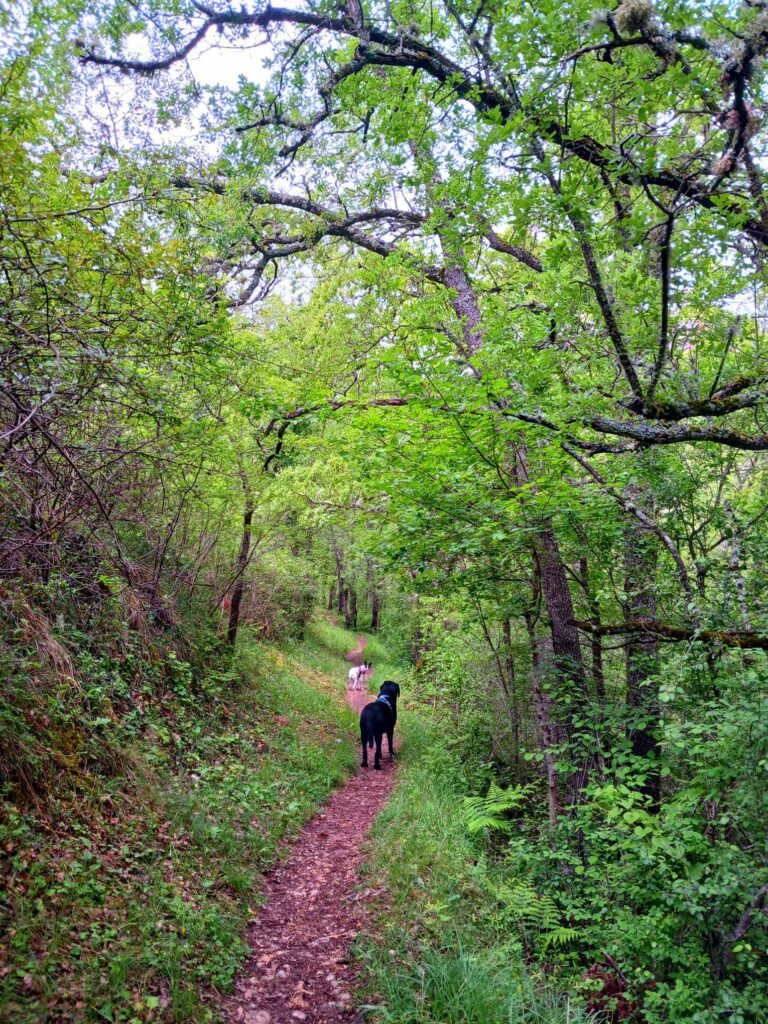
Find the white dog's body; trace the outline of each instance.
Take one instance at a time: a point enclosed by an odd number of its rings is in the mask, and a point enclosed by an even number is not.
[[[360,690],[364,689],[367,678],[372,666],[364,662],[362,665],[351,668],[348,674],[349,688],[353,690]]]

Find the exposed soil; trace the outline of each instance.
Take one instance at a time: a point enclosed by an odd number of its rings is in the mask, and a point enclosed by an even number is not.
[[[362,661],[362,657],[366,642],[365,637],[361,635],[358,638],[356,648],[347,654],[347,659],[354,665],[360,665]]]
[[[268,875],[263,888],[265,902],[251,923],[247,937],[252,953],[235,985],[235,991],[223,1004],[224,1020],[246,1024],[335,1024],[361,1021],[354,1009],[350,990],[355,977],[349,962],[350,946],[360,928],[373,892],[359,889],[359,871],[365,834],[392,789],[395,779],[394,765],[385,757],[380,772],[358,768],[356,775],[334,793],[324,810],[307,823],[293,846],[289,862]],[[358,712],[372,698],[364,691],[347,691],[347,699]],[[361,662],[366,638],[359,637],[356,649],[347,656],[354,665]]]

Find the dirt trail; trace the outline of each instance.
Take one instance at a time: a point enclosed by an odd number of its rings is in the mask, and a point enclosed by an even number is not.
[[[334,1024],[360,1021],[352,1005],[353,972],[349,962],[349,948],[362,923],[370,893],[357,891],[361,849],[368,828],[386,800],[396,779],[392,763],[385,757],[381,773],[358,768],[356,775],[335,792],[323,810],[305,826],[292,848],[289,862],[268,875],[263,888],[265,902],[251,923],[246,939],[252,951],[232,994],[223,1004],[224,1020],[246,1024]],[[371,698],[367,692],[347,691],[348,702],[359,711]],[[366,638],[359,637],[356,649],[346,656],[354,665],[361,662]]]
[[[360,635],[357,640],[357,644],[355,649],[347,654],[347,659],[354,665],[360,665],[362,661],[363,652],[366,644],[366,640],[364,636]]]

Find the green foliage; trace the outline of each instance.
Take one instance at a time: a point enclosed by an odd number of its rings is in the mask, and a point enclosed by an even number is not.
[[[518,963],[513,963],[514,952],[501,947],[494,950],[463,949],[458,940],[444,948],[429,948],[419,951],[419,962],[391,959],[389,964],[382,964],[376,982],[386,1005],[370,1004],[369,1009],[374,1020],[394,1024],[579,1024],[587,1019],[577,1009],[548,989],[535,984]]]
[[[345,658],[347,654],[357,646],[357,635],[337,624],[332,616],[326,616],[316,615],[312,621],[307,631],[307,639],[313,641],[318,646],[332,652],[338,658]]]
[[[74,788],[50,792],[46,809],[20,808],[4,795],[0,845],[4,853],[4,930],[10,941],[4,956],[0,1017],[30,1024],[55,1017],[75,1021],[204,1021],[214,1017],[203,996],[212,988],[227,990],[247,950],[241,932],[257,899],[259,875],[284,853],[286,842],[354,766],[352,716],[337,697],[342,664],[331,656],[332,678],[279,650],[252,643],[241,649],[235,671],[220,672],[215,661],[195,668],[170,654],[145,664],[137,654],[121,667],[123,685],[136,686],[142,666],[156,672],[155,691],[139,690],[143,707],[140,725],[113,705],[109,715],[90,720],[90,728],[107,731],[100,739],[101,761],[86,756],[91,741],[86,738],[77,754],[77,770],[66,765]],[[115,674],[104,691],[114,700]],[[97,676],[87,694],[90,701],[99,688]],[[47,823],[60,822],[52,835]]]
[[[656,1024],[672,1019],[707,1024],[726,1018],[758,1024],[768,1012],[765,996],[768,984],[762,952],[768,933],[762,916],[751,914],[748,931],[740,936],[738,927],[765,878],[754,852],[765,844],[766,799],[762,776],[765,747],[765,672],[739,670],[735,664],[719,676],[720,697],[696,700],[695,709],[677,688],[672,673],[668,684],[661,738],[666,752],[668,795],[659,813],[653,813],[641,788],[647,767],[614,740],[611,771],[590,781],[583,803],[571,818],[561,818],[556,829],[540,831],[530,818],[519,818],[508,841],[502,883],[495,887],[495,896],[533,955],[559,963],[572,986],[582,990],[593,1006],[607,1008],[603,988],[606,978],[620,978],[624,996],[641,1020]],[[597,965],[589,978],[583,974],[585,962]],[[739,837],[751,835],[756,847],[744,846]],[[692,666],[681,662],[676,670],[686,676]],[[502,834],[509,834],[508,822],[502,821]]]
[[[518,809],[526,796],[526,790],[522,787],[510,787],[504,790],[492,781],[485,796],[465,797],[464,803],[467,827],[471,834],[486,829],[495,829],[509,833],[512,829],[512,822],[504,814]]]
[[[578,930],[562,924],[562,911],[550,894],[537,892],[527,879],[505,877],[491,886],[490,891],[498,903],[501,921],[508,921],[512,928],[519,929],[527,947],[539,949],[545,954],[550,947],[557,947],[572,942],[580,936]]]
[[[418,1024],[525,1024],[535,1021],[545,1024],[574,1024],[583,1019],[580,1011],[525,968],[521,958],[521,947],[510,927],[510,910],[493,892],[504,883],[495,863],[487,855],[478,837],[469,833],[462,797],[469,783],[458,754],[445,749],[441,730],[411,713],[403,721],[401,780],[375,825],[368,871],[386,890],[378,908],[378,934],[361,942],[359,954],[365,973],[365,997],[373,1021]],[[540,910],[536,921],[555,935],[555,930]]]
[[[441,742],[412,734],[418,813],[402,806],[402,893],[423,912],[413,963],[429,964],[420,983],[406,967],[404,991],[420,991],[426,1020],[520,1017],[520,992],[499,968],[499,947],[564,973],[594,1010],[660,1024],[765,1018],[766,696],[764,638],[768,631],[765,446],[765,85],[766,15],[762,5],[620,3],[602,14],[592,2],[363,4],[361,24],[327,3],[210,15],[186,0],[103,3],[42,0],[0,10],[0,198],[4,311],[0,329],[0,763],[12,856],[14,985],[69,996],[54,963],[97,962],[83,1004],[102,1016],[196,1016],[186,977],[200,970],[225,985],[238,955],[237,917],[213,897],[251,892],[242,849],[262,862],[324,791],[325,757],[338,776],[333,715],[290,681],[306,670],[330,695],[342,689],[346,665],[332,653],[247,651],[253,673],[282,685],[258,700],[237,684],[218,638],[233,607],[261,641],[300,644],[305,635],[345,655],[356,634],[310,615],[319,598],[365,629],[381,597],[384,636],[413,672],[371,639],[366,656],[404,686],[404,708],[430,708]],[[264,73],[209,87],[172,49],[187,39],[249,52],[267,26]],[[277,716],[295,709],[322,725],[302,763]],[[202,855],[221,860],[179,905],[175,866]],[[125,880],[137,917],[117,935],[106,878]],[[166,75],[111,76],[134,48],[172,69]],[[46,917],[47,892],[63,907],[88,905],[72,924]],[[253,754],[253,738],[280,763],[289,794]],[[44,817],[67,823],[59,852]],[[109,862],[114,836],[126,834],[128,852]],[[133,992],[133,977],[150,977],[158,991]]]

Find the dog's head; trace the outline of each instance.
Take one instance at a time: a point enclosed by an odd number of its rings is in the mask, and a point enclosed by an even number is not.
[[[400,695],[400,687],[396,682],[389,680],[383,683],[380,688],[379,694],[397,699]]]

